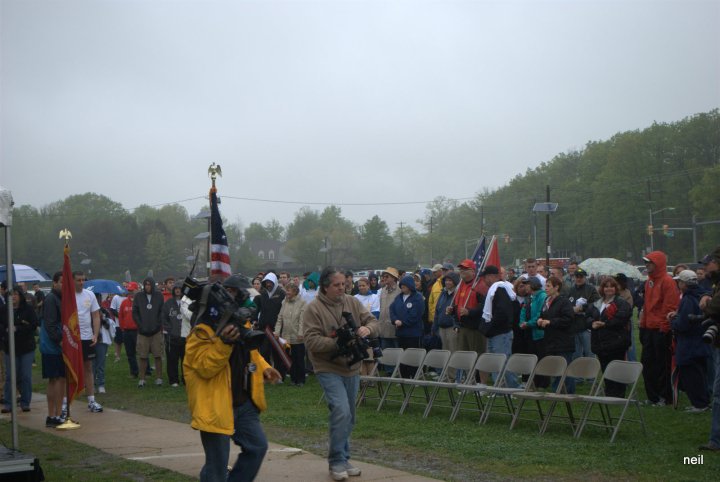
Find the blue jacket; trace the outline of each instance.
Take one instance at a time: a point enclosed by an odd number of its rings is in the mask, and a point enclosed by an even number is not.
[[[445,328],[454,327],[456,320],[454,313],[447,315],[445,312],[447,307],[451,305],[454,292],[453,294],[449,294],[446,289],[443,289],[438,299],[436,306],[434,319],[432,327],[432,333],[437,335],[439,328]]]
[[[423,296],[416,291],[413,277],[409,275],[402,278],[398,285],[402,286],[406,286],[410,289],[411,293],[407,299],[403,301],[404,295],[401,293],[395,298],[389,308],[390,318],[393,323],[397,320],[401,321],[402,325],[396,329],[396,337],[421,337],[423,334],[423,322],[422,317],[425,310],[425,304]]]
[[[703,313],[699,306],[699,298],[702,291],[696,286],[690,286],[683,294],[676,315],[671,321],[671,325],[675,335],[676,341],[676,347],[675,356],[677,365],[685,365],[690,363],[694,359],[712,356],[711,346],[702,342],[702,336],[705,330],[702,327],[700,321],[690,321],[687,315],[694,314],[701,314]]]

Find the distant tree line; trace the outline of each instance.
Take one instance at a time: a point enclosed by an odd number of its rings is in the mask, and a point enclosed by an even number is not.
[[[286,249],[307,272],[328,262],[352,268],[396,265],[405,269],[447,260],[455,262],[467,256],[481,233],[499,235],[501,259],[505,265],[529,256],[545,256],[545,215],[532,213],[533,203],[546,201],[546,186],[550,187],[550,199],[560,206],[551,216],[552,257],[613,257],[638,263],[650,244],[648,232],[650,213],[654,212],[654,247],[669,253],[671,264],[692,260],[692,220],[701,223],[720,219],[720,113],[717,109],[668,124],[656,123],[646,129],[619,133],[604,141],[591,141],[582,149],[561,154],[517,176],[500,189],[480,191],[473,200],[461,203],[452,199],[452,192],[429,203],[421,223],[426,229],[421,233],[407,224],[392,230],[378,214],[358,225],[345,218],[337,205],[318,211],[305,206],[296,213],[293,221],[284,227],[275,219],[247,225],[225,222],[234,270],[253,274],[263,262],[249,251],[249,241],[265,239],[286,241]],[[207,231],[207,220],[189,214],[184,207],[174,204],[157,208],[145,205],[130,211],[105,196],[93,193],[77,194],[40,208],[24,205],[16,207],[13,214],[12,243],[14,262],[32,265],[52,273],[61,267],[62,259],[58,232],[65,227],[72,231],[73,266],[91,271],[90,277],[124,279],[127,271],[136,280],[152,270],[156,277],[186,273],[197,255],[201,271],[206,258],[206,240],[195,236]],[[699,254],[707,252],[720,241],[720,224],[697,224],[695,229]],[[494,166],[491,159],[478,159],[479,173]]]

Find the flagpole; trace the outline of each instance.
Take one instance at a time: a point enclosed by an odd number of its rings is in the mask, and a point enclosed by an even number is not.
[[[16,399],[17,395],[16,365],[15,350],[14,325],[14,309],[11,295],[14,281],[14,267],[11,252],[11,243],[10,226],[5,226],[6,248],[6,278],[9,297],[6,302],[8,318],[8,328],[9,362],[10,377],[11,389],[10,399],[5,402],[10,404],[12,423],[12,446],[14,450],[19,450],[19,442]]]
[[[213,162],[208,169],[208,173],[211,179],[211,187],[208,198],[210,210],[210,216],[208,219],[208,231],[209,235],[207,239],[207,277],[210,281],[212,267],[211,257],[212,229],[212,216],[213,212],[212,205],[212,195],[217,193],[216,180],[218,176],[222,177],[222,171],[220,165]]]
[[[480,238],[477,245],[472,257],[473,261],[477,257],[478,251],[481,247],[485,241],[485,235],[483,234]],[[477,284],[481,270],[480,268],[476,266],[476,275],[474,280],[471,286],[471,292],[474,290]],[[461,309],[465,309],[469,300],[469,294],[465,299],[465,300]],[[488,251],[486,248],[483,258],[483,263],[487,256]],[[454,301],[455,296],[459,290],[456,289],[455,293],[451,302]],[[459,312],[458,314],[458,320],[459,318]]]
[[[484,270],[487,265],[487,261],[492,250],[497,240],[495,235],[493,235],[487,249],[486,250],[480,265],[477,269],[476,277],[471,287],[471,290],[474,290],[480,280],[481,274]],[[465,308],[469,299],[469,295],[465,301],[463,308]]]

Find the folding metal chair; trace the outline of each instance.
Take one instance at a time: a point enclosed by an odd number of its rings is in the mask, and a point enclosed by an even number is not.
[[[481,414],[480,421],[481,424],[486,423],[488,419],[497,396],[502,396],[505,402],[508,414],[511,416],[515,413],[511,395],[526,390],[527,384],[525,388],[512,388],[506,386],[506,380],[508,372],[518,375],[528,375],[531,380],[537,361],[537,356],[533,354],[521,354],[517,353],[510,356],[502,373],[502,376],[496,386],[487,386],[485,391],[489,396],[488,400]]]
[[[416,387],[423,387],[423,396],[422,400],[425,405],[429,402],[430,396],[430,392],[428,387],[430,383],[438,383],[433,378],[433,374],[440,373],[436,380],[445,380],[448,362],[451,358],[451,354],[449,350],[433,349],[428,352],[423,362],[420,376],[413,379],[407,379],[397,382],[407,386],[407,391],[399,413],[404,413],[408,406],[412,403],[422,403],[413,401],[413,394]]]
[[[367,394],[368,388],[375,387],[377,390],[377,400],[381,398],[383,390],[382,378],[379,374],[379,365],[392,366],[393,370],[398,364],[404,350],[403,348],[397,348],[391,347],[383,350],[383,355],[375,360],[370,374],[360,376],[360,388],[356,404],[358,406],[370,398]]]
[[[462,384],[474,378],[474,371],[475,361],[477,358],[477,353],[473,351],[456,351],[450,356],[446,366],[438,380],[424,381],[419,381],[414,385],[421,386],[427,395],[429,389],[433,390],[426,400],[425,411],[422,418],[427,418],[440,390],[444,388],[447,389],[448,397],[450,404],[450,408],[454,408],[455,404],[455,391],[457,391],[458,383],[450,379],[450,374],[462,370]]]
[[[598,393],[604,393],[603,383],[606,379],[630,386],[630,390],[627,398],[612,397],[601,395],[595,395],[579,396],[578,401],[587,402],[582,418],[573,437],[579,438],[587,424],[596,425],[612,430],[610,442],[613,442],[629,406],[634,405],[638,411],[639,419],[628,419],[626,420],[640,423],[646,435],[647,431],[640,404],[635,397],[637,386],[643,367],[641,363],[618,360],[613,360],[608,365],[599,384]],[[590,420],[589,416],[594,405],[598,405],[603,420]],[[613,419],[610,409],[611,406],[623,407],[617,419]]]
[[[510,426],[510,431],[514,428],[520,418],[525,401],[534,399],[540,420],[540,422],[544,422],[545,416],[540,402],[545,394],[545,392],[540,392],[535,389],[535,377],[539,376],[554,377],[560,377],[555,393],[559,393],[564,389],[565,374],[568,366],[565,358],[561,356],[546,356],[539,360],[531,377],[526,384],[526,390],[514,393],[513,395],[518,401]]]
[[[417,348],[408,348],[403,353],[399,361],[390,377],[378,377],[377,381],[386,385],[376,411],[380,411],[387,400],[392,401],[396,401],[401,404],[405,401],[406,389],[402,381],[405,380],[401,375],[401,365],[405,365],[415,369],[415,374],[413,378],[418,378],[423,374],[421,369],[426,353],[425,349]],[[388,397],[393,385],[398,385],[402,391],[402,399],[396,400],[389,400]]]
[[[553,418],[553,415],[558,403],[564,404],[566,408],[567,417],[554,416],[555,419],[566,419],[571,426],[574,434],[577,427],[577,422],[571,405],[578,400],[579,395],[563,393],[547,393],[543,395],[542,400],[550,402],[544,421],[540,429],[540,435],[544,434]],[[589,395],[596,395],[601,373],[601,368],[599,360],[593,357],[579,357],[572,361],[568,366],[566,371],[565,378],[572,377],[576,378],[593,379],[593,383],[589,391]]]
[[[484,404],[481,399],[487,392],[488,385],[474,382],[474,376],[465,377],[465,383],[459,383],[455,385],[459,393],[449,420],[454,421],[462,409],[462,404],[467,393],[473,393],[479,414],[483,412]],[[497,373],[498,375],[491,386],[498,386],[499,382],[503,379],[503,372],[507,359],[506,354],[488,353],[484,353],[479,356],[470,374],[473,374],[478,371],[489,373]]]

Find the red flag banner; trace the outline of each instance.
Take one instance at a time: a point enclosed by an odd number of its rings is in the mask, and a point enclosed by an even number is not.
[[[84,388],[84,381],[83,358],[75,293],[74,281],[70,264],[69,253],[69,246],[67,244],[64,250],[64,260],[62,276],[62,289],[61,312],[63,339],[62,338],[62,349],[68,387],[67,393],[68,405]]]
[[[499,253],[498,248],[497,237],[494,235],[491,239],[490,246],[487,253],[485,257],[484,264],[483,268],[487,266],[492,265],[498,268],[501,268]]]

